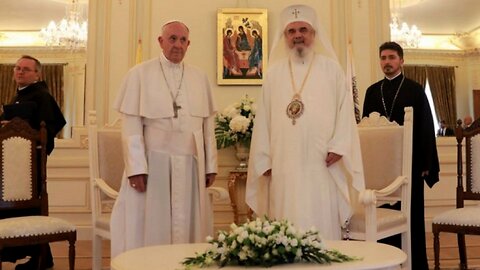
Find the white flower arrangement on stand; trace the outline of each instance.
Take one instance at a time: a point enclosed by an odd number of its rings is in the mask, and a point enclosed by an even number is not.
[[[208,236],[207,241],[212,245],[207,251],[194,257],[187,258],[182,262],[188,270],[194,267],[207,267],[213,265],[217,265],[223,267],[228,265],[255,266],[270,267],[274,265],[301,262],[309,262],[321,264],[329,264],[333,262],[344,262],[358,260],[358,258],[348,256],[334,250],[329,250],[325,247],[319,234],[315,229],[311,229],[305,232],[295,229],[292,223],[285,220],[280,221],[270,220],[266,216],[263,220],[259,218],[253,221],[247,221],[245,224],[238,226],[232,223],[230,232],[219,231],[216,239]]]
[[[225,148],[239,143],[249,147],[253,128],[253,121],[255,117],[255,108],[254,99],[246,95],[241,99],[240,103],[236,102],[228,106],[220,113],[216,117],[216,123],[215,134],[217,142],[217,149]]]
[[[249,97],[247,94],[241,99],[240,103],[234,103],[228,106],[220,113],[216,117],[216,124],[215,133],[217,145],[217,149],[225,148],[234,145],[236,152],[236,156],[240,163],[237,169],[240,170],[247,170],[250,143],[253,129],[255,114],[255,108],[254,99]]]

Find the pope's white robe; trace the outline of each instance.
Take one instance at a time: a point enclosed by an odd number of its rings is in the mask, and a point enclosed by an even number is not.
[[[266,214],[271,218],[291,220],[296,226],[305,230],[315,226],[325,239],[341,239],[341,228],[352,214],[349,197],[349,182],[353,180],[353,186],[359,190],[364,189],[364,183],[359,141],[354,115],[352,96],[347,90],[345,77],[340,66],[331,59],[317,55],[301,95],[305,109],[294,125],[285,112],[294,94],[292,87],[287,59],[271,66],[265,78],[262,99],[259,103],[255,120],[250,154],[246,196],[247,203],[259,217]],[[296,88],[300,88],[311,60],[306,60],[304,64],[297,60],[292,61]],[[325,160],[329,151],[343,156],[341,160],[327,168]],[[272,168],[272,174],[269,178],[262,174]]]
[[[122,252],[131,249],[151,245],[196,242],[204,242],[206,236],[212,233],[213,227],[206,190],[205,174],[217,172],[217,154],[214,133],[214,121],[215,109],[211,91],[207,77],[197,69],[185,64],[183,79],[181,77],[181,65],[176,65],[170,62],[163,56],[136,66],[129,71],[120,90],[114,106],[122,115],[122,136],[125,165],[125,171],[119,195],[112,212],[111,225],[111,246],[112,258]],[[139,193],[131,187],[127,177],[140,174],[149,174],[146,193]],[[173,98],[179,85],[181,85],[176,102],[181,108],[178,112],[178,118],[174,118],[173,99],[163,75],[159,61],[162,61],[168,83],[173,90]]]

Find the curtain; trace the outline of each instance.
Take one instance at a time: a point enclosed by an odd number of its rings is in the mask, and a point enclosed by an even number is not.
[[[405,65],[403,72],[406,77],[416,81],[422,85],[425,89],[426,81],[428,79],[437,118],[439,121],[444,120],[449,127],[455,128],[456,124],[456,111],[455,78],[454,67],[440,66],[425,66]]]
[[[424,66],[404,65],[403,70],[404,75],[408,78],[413,80],[419,83],[425,90],[426,80],[427,78],[426,69]]]
[[[455,81],[455,76],[454,67],[432,66],[427,66],[426,68],[427,76],[429,83],[433,101],[436,108],[437,119],[439,119],[439,121],[444,120],[449,127],[455,128],[456,124],[456,104]]]
[[[16,87],[15,82],[13,79],[13,69],[15,65],[13,64],[0,64],[0,105],[6,104],[10,103],[13,98],[15,95],[15,91]]]

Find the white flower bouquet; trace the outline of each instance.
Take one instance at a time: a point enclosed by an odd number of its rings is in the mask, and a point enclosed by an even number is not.
[[[318,232],[314,229],[303,232],[295,229],[292,223],[285,220],[279,221],[257,218],[256,220],[248,222],[240,226],[232,224],[230,233],[219,230],[217,239],[208,236],[207,240],[212,246],[204,253],[198,254],[194,257],[187,258],[182,262],[188,270],[195,266],[200,267],[207,267],[215,264],[221,267],[229,265],[254,266],[270,267],[274,265],[298,262],[309,262],[323,264],[328,264],[334,262],[343,262],[357,260],[357,258],[351,257],[334,250],[330,250],[326,249]]]
[[[246,95],[241,99],[240,103],[235,103],[228,106],[220,113],[216,117],[216,124],[215,133],[217,144],[217,149],[225,148],[233,145],[239,143],[249,147],[253,128],[253,122],[255,115],[255,110],[254,99]]]

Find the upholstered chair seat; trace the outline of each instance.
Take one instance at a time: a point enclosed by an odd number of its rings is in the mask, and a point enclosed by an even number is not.
[[[387,231],[393,229],[406,223],[407,219],[406,215],[401,212],[397,210],[388,209],[384,208],[377,208],[376,212],[377,216],[376,229],[378,231]],[[366,217],[365,212],[362,208],[362,210],[355,212],[351,219],[350,224],[351,222],[349,229],[352,231],[366,231],[366,225],[364,221]]]
[[[27,216],[23,217],[8,218],[0,220],[0,239],[7,239],[17,237],[26,237],[33,236],[50,235],[60,233],[67,233],[76,231],[76,227],[68,221],[54,217],[46,216]]]
[[[472,207],[468,207],[449,210],[438,215],[433,218],[432,222],[436,224],[456,225],[469,226],[475,226],[480,227],[480,206],[476,206]]]

